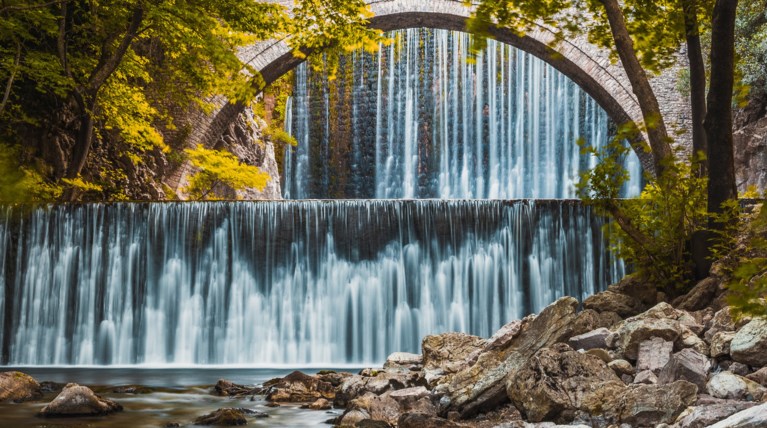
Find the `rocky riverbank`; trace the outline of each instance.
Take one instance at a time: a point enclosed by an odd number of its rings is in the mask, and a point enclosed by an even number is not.
[[[735,319],[725,304],[721,283],[712,277],[699,283],[691,292],[667,304],[665,295],[640,281],[630,278],[580,303],[569,296],[558,300],[538,314],[508,323],[488,339],[460,333],[447,333],[423,338],[421,354],[393,353],[381,368],[367,368],[356,374],[324,370],[314,375],[297,372],[250,387],[222,380],[209,389],[211,395],[233,400],[231,405],[170,426],[197,425],[243,425],[270,416],[262,411],[242,407],[242,403],[256,401],[265,408],[302,405],[308,411],[327,412],[328,424],[347,427],[550,427],[558,424],[603,427],[767,427],[767,319]],[[0,373],[0,401],[40,401],[44,392],[58,394],[46,407],[41,405],[38,416],[46,417],[107,415],[124,409],[117,401],[102,397],[86,386],[43,384],[20,372]],[[143,388],[135,387],[113,393],[139,393]]]
[[[296,373],[265,386],[266,398],[278,401],[315,401],[314,407],[331,400],[336,407],[346,409],[333,423],[344,427],[518,427],[563,425],[654,427],[767,427],[767,319],[734,319],[724,302],[719,282],[714,277],[701,282],[691,292],[669,303],[654,288],[630,278],[586,300],[579,311],[579,303],[571,297],[561,298],[539,314],[511,322],[487,339],[455,332],[423,338],[421,355],[393,353],[381,369],[366,369],[357,374],[329,373],[307,376]]]

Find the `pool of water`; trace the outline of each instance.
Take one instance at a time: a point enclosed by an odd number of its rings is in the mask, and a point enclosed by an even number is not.
[[[23,403],[0,403],[0,427],[78,427],[112,427],[117,428],[140,427],[162,427],[171,423],[177,423],[181,426],[191,425],[195,418],[225,407],[244,408],[268,414],[267,418],[248,417],[248,426],[283,427],[331,426],[325,422],[341,414],[341,410],[315,411],[301,409],[300,405],[286,404],[276,407],[267,407],[263,396],[256,396],[253,401],[248,397],[240,399],[214,396],[211,391],[218,379],[226,379],[239,384],[258,385],[270,379],[287,375],[291,369],[210,368],[104,368],[100,367],[54,368],[2,367],[1,371],[18,370],[29,374],[39,381],[50,381],[60,383],[74,382],[91,387],[96,392],[121,404],[125,409],[121,412],[101,417],[77,418],[38,418],[36,413],[55,397],[56,393],[48,393],[39,401]],[[140,385],[152,388],[152,392],[147,394],[114,393],[115,386]],[[309,374],[316,373],[320,368],[300,370]]]

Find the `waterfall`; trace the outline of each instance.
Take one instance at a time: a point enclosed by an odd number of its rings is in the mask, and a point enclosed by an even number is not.
[[[426,334],[459,331],[488,336],[505,323],[540,309],[563,294],[583,299],[623,275],[622,264],[609,256],[602,239],[601,221],[575,201],[344,201],[100,204],[0,207],[0,316],[4,363],[16,365],[171,364],[301,365],[306,364],[380,364],[391,351],[419,352],[421,338]]]
[[[466,33],[444,30],[410,29],[387,33],[395,41],[374,55],[357,52],[344,57],[335,82],[303,65],[296,70],[289,131],[299,140],[299,146],[287,148],[284,167],[285,197],[289,199],[324,198],[417,198],[472,199],[573,198],[580,173],[593,166],[596,160],[580,154],[576,141],[582,137],[591,145],[603,147],[611,137],[613,127],[605,111],[577,85],[543,61],[511,46],[490,40],[486,49],[469,62],[472,37]],[[641,164],[633,152],[625,162],[633,180],[625,188],[625,196],[637,196],[642,180]]]

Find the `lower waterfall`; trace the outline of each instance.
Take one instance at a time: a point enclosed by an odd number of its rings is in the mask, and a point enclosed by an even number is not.
[[[603,221],[575,201],[359,201],[168,203],[131,203],[0,207],[0,329],[3,363],[12,365],[207,364],[235,365],[380,364],[393,351],[418,352],[423,335],[457,330],[487,337],[508,321],[533,313],[564,294],[583,299],[623,275],[623,265],[608,254],[602,235]]]

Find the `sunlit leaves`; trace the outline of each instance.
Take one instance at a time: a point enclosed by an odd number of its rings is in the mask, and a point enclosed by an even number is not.
[[[195,148],[185,150],[191,162],[199,171],[192,176],[188,186],[185,190],[192,199],[216,199],[215,186],[226,186],[235,190],[242,190],[246,188],[252,188],[263,190],[269,179],[269,175],[263,172],[259,168],[241,163],[237,157],[227,152],[207,149],[199,145]]]

